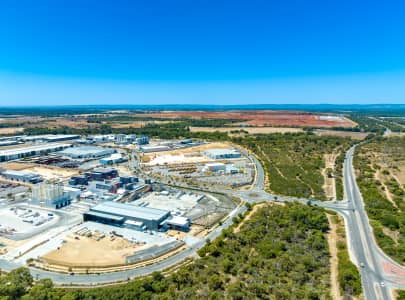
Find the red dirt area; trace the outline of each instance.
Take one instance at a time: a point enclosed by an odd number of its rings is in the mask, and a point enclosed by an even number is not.
[[[355,127],[356,123],[342,116],[319,114],[318,116],[311,113],[288,111],[256,110],[250,111],[165,111],[141,114],[136,115],[139,117],[152,118],[163,118],[174,119],[181,118],[204,119],[229,119],[240,120],[236,125],[246,124],[252,126],[274,126],[325,127]]]

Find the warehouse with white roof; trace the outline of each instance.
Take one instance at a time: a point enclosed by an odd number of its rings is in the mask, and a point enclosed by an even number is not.
[[[204,152],[204,154],[208,157],[212,159],[226,159],[239,158],[241,157],[241,153],[238,151],[234,149],[209,149]]]
[[[68,157],[75,159],[82,159],[99,158],[107,156],[112,154],[116,152],[116,150],[112,148],[101,147],[89,146],[78,146],[80,147],[75,147],[66,149],[62,151],[58,152],[58,155]]]
[[[147,207],[138,206],[110,201],[107,201],[90,208],[91,209],[84,214],[84,221],[93,221],[113,225],[124,226],[125,222],[129,220],[130,221],[138,222],[138,224],[142,224],[147,228],[151,230],[158,230],[163,224],[163,222],[171,216],[169,211]]]
[[[21,147],[10,149],[4,150],[0,150],[0,162],[2,162],[36,155],[43,155],[52,152],[61,150],[71,146],[69,145],[71,144],[50,143],[48,144],[35,145],[26,147]]]

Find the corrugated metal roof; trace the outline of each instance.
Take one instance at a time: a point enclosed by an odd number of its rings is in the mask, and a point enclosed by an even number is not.
[[[38,175],[33,173],[21,171],[11,170],[7,170],[1,173],[4,175],[11,175],[24,177],[31,178],[36,178],[41,176]]]
[[[102,218],[109,219],[117,221],[123,221],[124,219],[124,217],[115,216],[110,214],[103,213],[91,211],[89,211],[85,213],[88,215],[89,215]]]
[[[205,151],[205,153],[212,155],[220,155],[235,154],[239,154],[241,153],[234,149],[210,149]]]
[[[128,217],[138,218],[146,220],[159,220],[167,215],[169,211],[162,210],[148,207],[142,207],[129,204],[120,203],[111,201],[106,201],[95,206],[90,209],[92,211],[102,212],[102,213],[119,215],[123,216]]]
[[[98,147],[88,146],[81,146],[83,147],[79,147],[69,148],[59,152],[59,154],[64,155],[82,155],[95,154],[99,153],[108,152],[113,153],[115,150],[111,148]]]
[[[5,156],[16,155],[33,151],[40,151],[47,150],[56,149],[60,147],[67,147],[71,145],[69,144],[63,144],[55,143],[53,144],[35,145],[33,146],[23,147],[11,149],[4,150],[0,150],[0,156]]]

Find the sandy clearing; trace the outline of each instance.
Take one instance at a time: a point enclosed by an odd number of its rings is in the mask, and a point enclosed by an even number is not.
[[[403,162],[398,162],[398,169],[392,169],[392,174],[395,179],[404,186],[405,186],[405,161]]]
[[[405,132],[391,132],[387,135],[390,137],[401,137],[405,136]]]
[[[24,131],[24,128],[22,127],[10,127],[6,128],[0,128],[0,134],[12,134],[19,133]]]
[[[50,264],[66,266],[87,266],[91,267],[100,266],[108,266],[125,264],[127,256],[132,255],[135,251],[145,247],[144,245],[138,245],[131,243],[125,239],[116,236],[112,241],[109,235],[98,241],[91,237],[85,237],[76,235],[72,235],[66,238],[66,242],[58,249],[52,251],[41,257]],[[79,240],[75,239],[76,236]]]
[[[340,295],[340,290],[338,276],[338,269],[337,242],[338,238],[337,233],[337,224],[334,223],[332,219],[332,215],[328,214],[327,213],[327,217],[329,222],[330,229],[327,235],[327,240],[329,247],[330,255],[331,285],[331,295],[333,300],[340,300],[344,298]]]
[[[150,162],[145,162],[145,165],[149,166],[162,165],[175,165],[179,164],[183,165],[187,164],[204,163],[208,162],[213,160],[203,156],[199,155],[191,156],[186,156],[183,154],[179,154],[181,155],[161,155],[151,158]]]
[[[392,195],[389,191],[389,188],[386,186],[384,177],[380,171],[381,170],[373,170],[375,171],[374,176],[377,181],[380,182],[383,191],[387,199],[394,207],[398,209],[398,207],[393,199]]]
[[[222,132],[226,132],[228,133],[241,130],[248,132],[250,134],[260,134],[283,133],[287,133],[302,132],[303,130],[302,128],[280,127],[190,127],[190,131],[193,132],[213,132],[217,131]]]
[[[318,129],[320,130],[315,130],[314,133],[319,136],[330,136],[345,137],[349,137],[356,140],[363,140],[367,137],[369,133],[361,132],[340,131],[330,130],[322,130]]]
[[[395,243],[396,244],[398,245],[399,233],[400,235],[399,231],[395,231],[391,230],[387,227],[383,226],[382,231],[383,229],[383,233],[392,239]]]
[[[296,111],[285,111],[263,110],[236,110],[234,111],[163,111],[135,115],[139,117],[149,118],[147,117],[176,119],[181,118],[204,119],[221,119],[240,120],[239,123],[233,123],[233,125],[247,124],[253,126],[294,126],[325,127],[355,127],[356,123],[344,117],[338,116],[315,115],[311,113],[300,112]]]
[[[216,148],[225,149],[231,149],[235,148],[230,145],[224,143],[214,142],[215,143],[210,143],[182,149],[172,150],[168,151],[156,152],[145,153],[142,155],[147,156],[151,156],[153,157],[165,155],[176,155],[189,154],[194,152],[196,153],[205,151],[211,149],[218,149]]]
[[[111,127],[114,128],[141,128],[149,124],[159,124],[176,123],[180,121],[172,120],[160,120],[162,121],[156,120],[151,120],[149,121],[137,121],[127,122],[123,122],[117,123],[119,122],[111,122]]]
[[[40,175],[47,180],[58,179],[60,178],[67,179],[79,173],[79,171],[77,170],[68,169],[56,167],[35,166],[27,169],[25,170],[30,171],[36,174]]]
[[[66,179],[79,173],[78,170],[57,167],[55,166],[51,166],[39,165],[31,163],[8,162],[0,165],[3,168],[10,170],[14,170],[18,171],[22,170],[40,175],[46,179],[55,179],[62,178]]]
[[[325,154],[324,157],[325,167],[321,172],[324,177],[324,183],[323,188],[327,199],[332,200],[336,200],[336,187],[335,178],[333,177],[328,178],[328,169],[332,169],[333,173],[334,172],[335,160],[336,160],[337,154],[335,153],[331,153],[333,154]]]
[[[32,167],[36,165],[30,163],[26,163],[12,162],[8,162],[6,163],[2,163],[0,166],[5,169],[18,171],[27,169]]]

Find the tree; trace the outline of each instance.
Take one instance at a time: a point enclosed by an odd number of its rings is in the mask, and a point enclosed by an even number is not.
[[[3,278],[1,278],[0,285],[0,296],[7,296],[11,299],[17,299],[21,298],[32,285],[33,279],[28,269],[24,268],[17,268],[9,273]]]
[[[48,279],[42,279],[39,281],[30,289],[29,294],[23,296],[21,300],[45,300],[50,299],[51,290],[53,286],[52,280]]]

